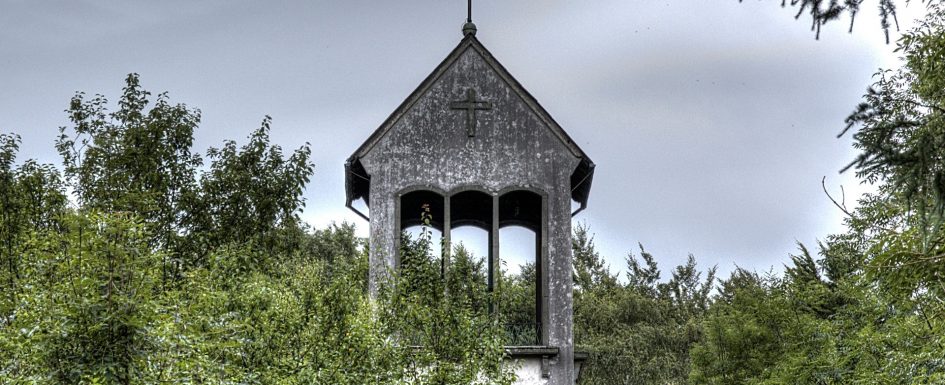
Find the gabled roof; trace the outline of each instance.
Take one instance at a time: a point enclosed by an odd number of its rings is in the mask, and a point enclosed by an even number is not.
[[[583,210],[586,206],[595,165],[590,159],[541,105],[537,101],[494,57],[472,33],[467,33],[460,43],[450,53],[393,112],[348,159],[345,165],[346,171],[346,184],[347,206],[351,208],[351,203],[363,197],[369,205],[369,178],[359,160],[369,153],[374,147],[411,108],[461,56],[468,49],[474,49],[489,67],[512,89],[573,155],[582,160],[571,176],[572,199],[580,203],[581,207],[578,211]]]

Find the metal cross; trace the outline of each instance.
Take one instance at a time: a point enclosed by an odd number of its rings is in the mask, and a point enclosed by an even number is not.
[[[466,100],[454,101],[450,103],[450,108],[456,110],[466,110],[467,126],[467,135],[473,138],[476,134],[476,121],[475,110],[488,110],[492,109],[492,103],[487,101],[476,100],[476,92],[473,88],[468,88],[466,94]]]

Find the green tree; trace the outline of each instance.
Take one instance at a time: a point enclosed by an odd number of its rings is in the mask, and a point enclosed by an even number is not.
[[[579,291],[584,290],[590,290],[600,285],[612,286],[616,284],[616,277],[610,274],[609,270],[603,259],[596,250],[594,243],[593,235],[589,234],[587,224],[580,224],[574,228],[572,237],[573,279],[575,290]]]
[[[61,225],[60,218],[66,207],[66,201],[58,171],[52,165],[41,165],[32,160],[28,160],[19,165],[15,164],[20,138],[16,135],[0,134],[0,294],[0,324],[3,324],[4,316],[11,314],[18,293],[21,289],[20,281],[23,277],[25,243],[32,231],[57,228]]]
[[[871,266],[890,285],[909,291],[934,290],[940,295],[945,293],[941,285],[928,283],[940,282],[945,273],[945,178],[945,91],[945,77],[940,70],[945,57],[945,10],[937,4],[918,28],[903,36],[898,45],[906,64],[899,71],[882,71],[876,75],[877,79],[865,96],[865,100],[848,119],[848,130],[858,126],[854,136],[854,146],[862,152],[851,165],[862,180],[879,185],[878,192],[863,201],[861,209],[850,220],[853,231],[869,232],[872,246],[868,252]]]
[[[831,265],[833,259],[853,259],[845,253],[861,253],[845,237],[831,237],[821,246],[820,259],[816,261],[803,247],[782,279],[772,276],[761,277],[754,273],[739,270],[722,283],[719,296],[710,308],[702,327],[705,337],[691,351],[692,360],[691,382],[695,384],[829,384],[864,383],[889,384],[933,384],[941,381],[942,342],[936,320],[915,306],[905,306],[890,293],[882,290],[860,268],[834,281],[823,281],[821,268],[812,268],[812,261],[821,266]]]
[[[149,228],[152,247],[165,251],[164,276],[175,275],[182,262],[191,265],[205,262],[204,257],[213,249],[226,243],[251,241],[272,256],[278,247],[287,250],[298,249],[302,225],[297,214],[305,204],[301,194],[313,171],[310,146],[305,144],[288,157],[283,156],[281,148],[269,143],[270,119],[267,115],[260,128],[250,134],[249,143],[239,149],[234,141],[227,141],[222,148],[208,150],[209,169],[198,177],[198,170],[204,161],[192,150],[193,136],[200,122],[200,111],[181,104],[172,105],[164,92],[152,101],[149,92],[141,87],[138,74],[129,74],[116,111],[108,112],[108,99],[98,94],[89,100],[82,92],[74,96],[67,111],[73,126],[63,128],[55,146],[63,158],[65,176],[83,209],[135,213]]]
[[[628,254],[626,259],[627,263],[627,270],[626,275],[628,282],[628,287],[645,295],[656,297],[659,292],[658,286],[661,273],[653,255],[647,252],[644,248],[642,244],[639,244],[641,261],[637,259],[633,254]]]
[[[606,268],[602,258],[596,250],[585,226],[577,226],[573,240],[575,272],[578,277],[585,276],[584,284],[574,290],[574,330],[576,347],[590,354],[589,361],[582,373],[582,384],[652,384],[685,383],[689,372],[689,348],[702,338],[701,320],[709,306],[709,294],[714,282],[714,269],[710,269],[704,281],[692,255],[686,265],[676,267],[669,282],[659,282],[660,272],[654,257],[641,247],[641,260],[631,254],[627,257],[627,284],[621,284]]]
[[[40,359],[35,354],[20,360],[18,356],[24,344],[21,334],[32,333],[34,325],[22,322],[35,310],[22,301],[33,296],[36,283],[32,278],[32,257],[36,252],[30,245],[37,231],[63,230],[63,215],[66,209],[66,200],[58,172],[50,165],[41,165],[30,159],[19,165],[15,164],[19,146],[19,136],[0,134],[0,383],[6,378],[29,374],[30,362]],[[31,350],[33,345],[27,345]]]
[[[780,282],[773,277],[764,278],[755,273],[737,268],[729,278],[721,283],[719,297],[710,309],[702,327],[705,337],[691,350],[692,364],[690,381],[695,384],[751,384],[758,383],[768,368],[775,365],[784,348],[782,331],[786,329],[786,320],[802,321],[790,313],[789,301],[778,290]]]
[[[194,132],[200,121],[200,111],[187,108],[184,104],[171,105],[165,92],[161,94],[152,102],[149,98],[151,94],[142,88],[137,74],[128,74],[116,112],[108,112],[107,99],[100,94],[88,99],[81,91],[73,97],[67,111],[72,127],[60,127],[61,134],[55,144],[63,159],[65,177],[82,207],[110,212],[131,212],[138,216],[151,228],[154,246],[167,250],[182,226],[181,221],[186,211],[185,198],[194,191],[196,170],[201,164],[199,156],[191,152]]]
[[[192,152],[193,134],[200,121],[200,111],[187,108],[184,104],[171,105],[165,92],[151,102],[150,93],[142,88],[137,74],[132,73],[127,76],[117,110],[108,112],[108,99],[99,94],[90,99],[81,91],[72,98],[67,112],[72,127],[60,126],[60,135],[55,145],[63,160],[65,178],[83,209],[132,213],[143,221],[149,229],[151,247],[165,251],[161,274],[165,279],[173,274],[183,257],[180,247],[184,230],[183,223],[188,214],[188,197],[194,194],[196,187],[195,173],[201,162],[200,157]]]
[[[227,141],[222,148],[211,148],[207,153],[211,160],[210,169],[201,176],[199,190],[192,205],[194,213],[189,219],[190,230],[199,256],[216,247],[229,243],[240,243],[252,241],[269,255],[278,254],[279,250],[291,250],[301,246],[296,243],[301,224],[298,214],[304,206],[303,192],[314,170],[310,161],[311,149],[308,143],[295,150],[288,158],[283,155],[281,147],[270,144],[271,117],[266,116],[260,127],[250,135],[248,143],[238,148],[235,141]]]

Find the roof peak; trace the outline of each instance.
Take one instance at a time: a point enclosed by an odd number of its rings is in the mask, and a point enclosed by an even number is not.
[[[594,164],[589,158],[540,104],[495,58],[473,34],[467,34],[449,54],[355,151],[346,161],[346,184],[347,204],[361,198],[369,199],[369,191],[370,177],[360,164],[361,158],[368,155],[389,132],[394,125],[403,118],[428,91],[466,52],[472,50],[485,65],[484,69],[494,71],[497,77],[518,96],[538,119],[543,127],[548,128],[557,139],[577,158],[582,159],[572,174],[571,186],[573,199],[581,204],[582,209],[586,206],[593,174]]]

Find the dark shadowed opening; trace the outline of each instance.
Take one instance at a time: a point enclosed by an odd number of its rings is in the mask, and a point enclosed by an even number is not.
[[[444,213],[444,200],[443,196],[435,192],[426,190],[417,190],[402,195],[400,199],[400,219],[401,229],[405,230],[410,227],[427,224],[436,229],[442,231],[443,227]],[[429,223],[424,223],[427,218]]]
[[[464,226],[475,226],[487,231],[491,231],[492,219],[492,196],[486,193],[479,191],[470,190],[457,193],[450,197],[450,213],[451,227],[456,228]]]
[[[540,231],[542,215],[542,199],[540,195],[530,191],[520,190],[515,190],[507,193],[501,196],[499,202],[499,213],[500,227],[511,226],[521,226],[532,230],[536,232]]]
[[[423,235],[423,231],[430,231],[430,251],[434,257],[439,258],[441,254],[442,235],[444,216],[444,197],[436,192],[425,190],[416,190],[402,195],[400,199],[400,228],[413,239],[417,239]]]

